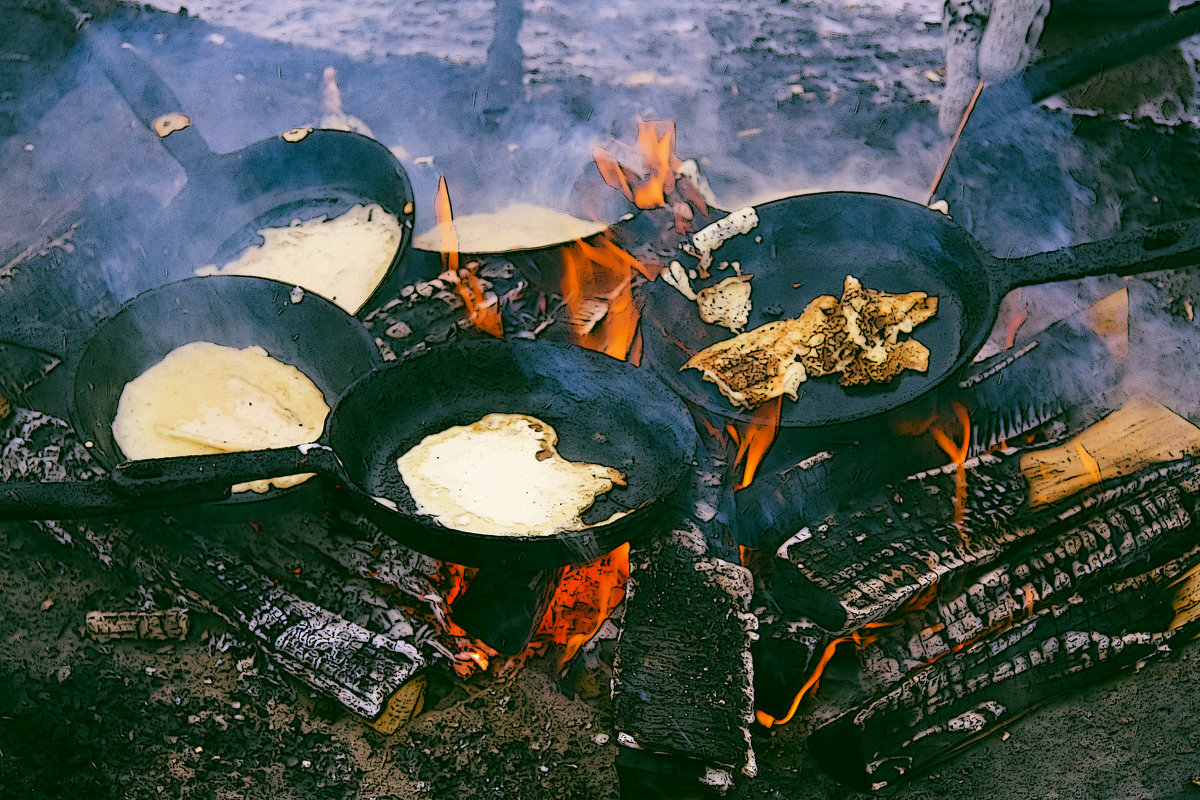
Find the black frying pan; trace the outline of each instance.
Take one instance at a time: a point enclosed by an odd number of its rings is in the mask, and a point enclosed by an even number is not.
[[[127,459],[114,441],[111,427],[124,386],[178,347],[199,340],[239,348],[261,346],[274,358],[297,367],[320,389],[330,407],[353,382],[383,362],[373,338],[357,320],[326,299],[311,293],[293,294],[294,287],[267,279],[242,276],[192,277],[148,291],[129,301],[87,333],[68,332],[45,325],[24,325],[0,334],[0,338],[62,358],[72,376],[67,408],[71,423],[82,440],[91,442],[90,451],[101,465],[110,468]]]
[[[928,372],[905,371],[889,384],[852,388],[840,387],[835,376],[811,379],[800,385],[797,402],[783,400],[781,426],[814,427],[860,419],[898,408],[952,379],[976,354],[993,329],[1001,299],[1015,287],[1095,275],[1128,274],[1196,263],[1200,258],[1200,218],[1127,233],[1109,239],[1018,258],[997,258],[987,254],[967,232],[941,213],[915,203],[881,195],[835,192],[796,196],[758,206],[759,225],[752,232],[730,239],[714,253],[716,263],[739,261],[743,272],[752,274],[752,311],[747,330],[778,319],[798,317],[817,295],[841,296],[844,277],[852,274],[867,288],[896,293],[922,291],[939,298],[937,316],[913,330],[912,336],[931,350]],[[693,352],[733,336],[728,329],[701,322],[694,303],[660,280],[644,285],[642,324],[645,364],[655,370],[684,398],[724,418],[748,419],[749,414],[733,407],[697,370],[679,370]],[[714,282],[727,273],[714,272]],[[680,263],[696,263],[684,255]]]
[[[405,170],[387,148],[370,138],[346,131],[317,130],[263,140],[231,153],[213,154],[194,125],[160,135],[163,145],[187,173],[187,183],[150,227],[145,247],[146,269],[132,278],[122,300],[146,288],[190,276],[197,267],[228,262],[252,245],[261,244],[260,229],[286,227],[291,221],[338,216],[355,205],[377,203],[401,222],[401,239],[386,276],[358,311],[366,312],[375,306],[381,286],[392,278],[411,239],[414,211],[412,189]],[[102,34],[94,33],[89,40],[90,50],[125,101],[145,125],[155,131],[155,121],[184,109],[174,94],[137,54]]]
[[[5,484],[0,492],[0,517],[69,516],[126,507],[150,507],[225,498],[232,483],[278,475],[316,471],[341,486],[347,499],[398,541],[436,558],[475,567],[501,566],[537,569],[592,560],[649,528],[650,519],[690,471],[698,440],[686,406],[651,374],[601,354],[557,343],[489,340],[454,344],[377,370],[356,382],[335,404],[320,444],[236,454],[129,462],[116,469],[111,481],[90,487],[77,504],[61,503],[54,489],[68,484]],[[625,473],[628,485],[602,495],[584,515],[587,529],[546,536],[497,537],[451,530],[418,513],[397,469],[397,459],[428,435],[451,426],[471,423],[491,412],[526,413],[553,425],[559,435],[559,452],[567,459],[614,466]],[[598,524],[616,511],[634,511],[607,524]],[[396,503],[394,509],[374,499],[381,497]]]

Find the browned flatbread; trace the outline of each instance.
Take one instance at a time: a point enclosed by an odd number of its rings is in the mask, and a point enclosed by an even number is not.
[[[911,333],[915,326],[928,320],[937,312],[937,298],[928,296],[924,291],[894,294],[866,288],[852,276],[847,276],[844,282],[841,310],[846,320],[847,333],[856,346],[865,352],[868,360],[879,363],[886,359],[888,349],[897,344],[899,333]]]
[[[787,321],[790,341],[794,344],[809,377],[820,377],[837,372],[850,357],[846,352],[852,345],[847,332],[845,318],[840,312],[840,302],[834,296],[824,295],[813,299],[798,319]]]
[[[922,292],[894,294],[864,288],[853,276],[846,276],[842,299],[824,295],[812,300],[799,318],[772,322],[709,347],[692,357],[681,369],[696,368],[735,405],[749,409],[784,394],[796,401],[799,385],[809,378],[840,374],[839,384],[847,387],[892,381],[904,369],[928,371],[930,351],[917,340],[898,338],[937,313],[937,299]]]
[[[750,409],[778,396],[786,394],[794,400],[798,386],[807,378],[804,366],[797,359],[797,350],[789,335],[789,327],[795,323],[789,320],[770,323],[704,349],[691,358],[681,369],[699,369],[705,380],[716,384],[719,390],[735,405]]]
[[[862,351],[846,365],[839,380],[841,386],[851,386],[890,382],[905,368],[923,372],[927,371],[930,352],[925,346],[915,339],[907,339],[889,347],[884,361],[877,362],[867,359]]]

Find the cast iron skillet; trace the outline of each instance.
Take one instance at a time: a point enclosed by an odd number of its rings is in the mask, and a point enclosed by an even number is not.
[[[161,135],[162,144],[185,171],[188,181],[149,229],[150,235],[144,244],[147,268],[132,278],[123,300],[145,289],[189,276],[198,267],[229,262],[251,245],[260,244],[259,229],[287,226],[292,220],[338,216],[357,204],[377,203],[400,220],[401,240],[387,273],[358,312],[366,312],[376,306],[381,285],[391,281],[411,239],[414,211],[412,187],[404,169],[388,149],[373,139],[346,131],[317,130],[263,140],[231,153],[214,154],[194,125]],[[143,124],[153,130],[164,115],[183,111],[180,101],[136,53],[101,34],[93,33],[89,40],[90,52],[97,58],[109,79]]]
[[[36,483],[4,484],[0,496],[0,517],[19,518],[85,515],[122,508],[176,505],[184,495],[189,503],[224,499],[232,483],[269,476],[315,471],[339,485],[346,499],[397,540],[435,558],[475,567],[499,566],[538,569],[587,561],[604,554],[649,528],[649,521],[690,471],[698,438],[686,406],[652,375],[629,364],[581,348],[542,341],[490,341],[461,342],[374,371],[356,382],[336,403],[319,444],[235,454],[127,462],[116,469],[108,482],[92,482],[79,503],[65,504],[54,490],[68,484]],[[398,472],[396,460],[426,436],[454,425],[469,424],[492,412],[527,413],[552,425],[559,435],[558,450],[567,459],[614,466],[626,474],[627,484],[601,496],[584,517],[590,528],[546,536],[491,536],[451,530],[418,512]],[[619,510],[633,512],[606,524],[597,524]],[[395,502],[395,509],[377,500],[379,496]]]
[[[739,261],[743,272],[752,274],[752,311],[747,330],[778,319],[798,317],[817,295],[841,296],[844,277],[854,275],[865,287],[895,293],[922,291],[939,298],[937,316],[915,328],[911,336],[930,348],[930,364],[926,374],[907,370],[889,384],[850,388],[838,386],[836,376],[811,379],[800,385],[797,402],[783,399],[781,426],[814,427],[856,420],[898,408],[951,380],[973,359],[993,328],[1001,299],[1016,287],[1095,275],[1128,274],[1191,264],[1200,259],[1200,218],[1122,234],[1110,239],[1018,258],[996,258],[986,253],[968,233],[940,212],[905,200],[874,194],[831,192],[791,197],[758,206],[759,225],[747,234],[734,237],[713,253],[715,263]],[[724,418],[748,419],[749,414],[736,408],[694,369],[679,370],[695,351],[733,336],[726,328],[701,322],[695,304],[660,279],[644,286],[642,306],[643,361],[686,399]],[[712,283],[726,274],[714,270]],[[685,255],[680,263],[695,263]]]
[[[355,318],[331,302],[311,292],[293,297],[294,287],[271,280],[244,276],[192,277],[148,291],[125,303],[115,314],[100,321],[89,335],[70,332],[44,325],[23,325],[4,333],[2,338],[61,358],[71,374],[68,415],[81,440],[93,442],[89,450],[101,465],[110,468],[126,460],[113,438],[111,427],[124,386],[178,347],[197,340],[239,348],[260,345],[274,358],[297,367],[318,386],[330,407],[352,383],[383,362],[373,338]]]

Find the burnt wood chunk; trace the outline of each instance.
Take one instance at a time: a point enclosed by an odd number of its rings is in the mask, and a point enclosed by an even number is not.
[[[179,568],[171,572],[172,583],[188,597],[253,636],[277,665],[309,686],[332,697],[348,709],[371,720],[381,716],[390,699],[426,666],[425,658],[414,644],[373,632],[289,592],[245,562],[227,553],[200,546],[180,551]]]
[[[751,777],[757,772],[748,729],[753,722],[752,673],[749,647],[756,620],[749,611],[753,580],[747,569],[710,556],[703,530],[690,517],[675,529],[646,537],[643,543],[631,549],[623,628],[618,644],[612,681],[614,721],[620,743],[639,750],[692,758],[704,764],[724,766]]]
[[[955,466],[919,474],[870,498],[853,501],[847,509],[801,529],[777,553],[785,564],[776,569],[774,588],[776,599],[789,613],[807,617],[834,633],[848,632],[896,612],[904,604],[931,587],[1013,553],[1018,545],[1026,548],[1024,571],[1046,571],[1044,547],[1094,545],[1102,551],[1079,562],[1069,557],[1064,566],[1079,578],[1094,568],[1087,561],[1136,560],[1155,546],[1152,541],[1176,533],[1191,522],[1200,470],[1189,458],[1090,488],[1053,508],[1031,509],[1028,502],[1030,487],[1016,458],[1005,454],[980,457],[967,462],[967,490],[961,524],[954,523]],[[1120,506],[1120,511],[1089,528],[1080,526],[1080,519]],[[1138,499],[1155,487],[1178,486],[1178,494],[1157,493],[1145,503]],[[1044,556],[1034,557],[1035,546]]]
[[[1194,536],[1193,520],[1179,488],[1170,485],[1157,492],[1148,492],[1103,511],[1044,540],[1039,538],[1037,545],[1023,544],[1000,562],[965,577],[961,586],[950,592],[942,591],[924,608],[905,615],[902,626],[878,629],[880,651],[899,662],[902,671],[946,654],[996,632],[1031,613],[1079,592],[1086,595],[1136,566],[1147,570],[1175,557]]]
[[[1004,725],[1024,713],[1067,692],[1160,654],[1175,637],[1191,636],[1190,625],[1173,630],[1169,578],[1187,567],[1183,558],[1161,568],[1085,600],[1077,594],[985,639],[941,657],[812,732],[808,741],[819,767],[858,788],[881,789],[935,764],[959,748]],[[864,655],[865,670],[883,669],[889,658],[868,648]]]

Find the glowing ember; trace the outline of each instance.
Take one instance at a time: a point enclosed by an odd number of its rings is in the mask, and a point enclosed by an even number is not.
[[[742,478],[735,487],[735,491],[749,486],[761,461],[773,443],[777,435],[781,416],[782,396],[756,408],[751,419],[744,423],[731,423],[727,425],[727,430],[739,447],[734,460],[734,470],[742,466]]]
[[[646,268],[630,255],[606,238],[601,237],[595,246],[581,240],[562,247],[562,270],[560,286],[568,311],[572,341],[579,345],[623,360],[627,358],[637,330],[639,316],[633,300],[631,286],[633,269],[649,277]]]
[[[443,175],[439,180],[439,185],[434,204],[435,220],[442,232],[441,250],[444,269],[444,277],[453,283],[456,292],[463,301],[469,320],[476,328],[497,338],[503,338],[503,326],[496,297],[486,291],[476,272],[474,262],[460,268],[457,235],[453,225],[449,224],[453,217],[447,184]]]
[[[602,625],[623,598],[629,571],[629,544],[624,544],[605,556],[585,564],[571,566],[566,569],[549,609],[536,636],[535,641],[548,641],[562,648],[558,662],[560,670],[570,662],[581,647],[596,635]]]

